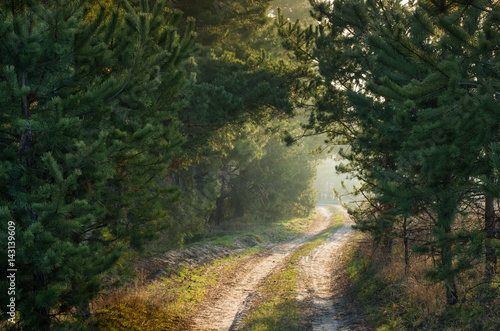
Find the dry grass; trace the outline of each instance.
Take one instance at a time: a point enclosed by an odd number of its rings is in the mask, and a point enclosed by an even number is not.
[[[229,257],[198,268],[185,266],[176,271],[172,271],[168,277],[148,283],[143,279],[139,279],[125,288],[113,291],[103,295],[92,303],[93,322],[97,330],[179,330],[186,329],[189,324],[189,318],[193,313],[198,305],[206,296],[210,288],[217,280],[220,274],[235,266],[238,258]]]
[[[460,291],[460,303],[453,306],[446,305],[445,292],[443,284],[432,282],[426,276],[426,271],[432,266],[433,260],[423,256],[411,255],[410,262],[410,268],[407,273],[401,248],[402,243],[395,242],[392,256],[389,258],[373,245],[367,235],[359,235],[358,243],[351,247],[346,261],[353,286],[358,297],[362,303],[370,321],[379,330],[500,330],[500,291],[491,287],[481,288],[478,284],[482,270],[479,266],[469,271],[459,279],[458,284]],[[489,302],[481,299],[481,293],[488,293]]]
[[[100,330],[179,330],[189,328],[189,319],[195,312],[198,306],[207,295],[212,286],[223,274],[236,266],[239,256],[256,252],[255,248],[248,248],[243,253],[213,262],[200,267],[182,267],[178,270],[169,271],[169,276],[149,283],[141,276],[124,288],[112,290],[103,294],[92,302],[93,328]],[[229,246],[242,235],[252,236],[257,242],[279,242],[290,238],[302,232],[312,224],[317,215],[313,215],[307,218],[302,218],[266,224],[253,224],[252,233],[244,232],[250,230],[250,226],[239,224],[222,227],[212,234],[210,243]]]

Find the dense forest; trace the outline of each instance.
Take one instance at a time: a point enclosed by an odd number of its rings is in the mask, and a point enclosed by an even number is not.
[[[2,265],[0,292],[3,326],[23,330],[45,330],[82,324],[90,315],[89,303],[118,278],[131,251],[144,253],[144,245],[161,237],[170,248],[179,247],[212,228],[230,223],[267,222],[308,215],[318,200],[313,187],[320,150],[337,152],[345,162],[319,168],[331,181],[315,185],[329,203],[335,200],[329,186],[335,186],[341,198],[346,192],[334,173],[347,173],[356,185],[348,207],[358,230],[367,233],[372,250],[381,253],[387,266],[401,259],[407,279],[421,265],[425,280],[436,286],[449,310],[467,308],[473,311],[465,323],[475,329],[495,328],[494,307],[499,299],[500,228],[499,224],[500,118],[500,3],[486,0],[399,1],[385,0],[282,1],[260,0],[182,0],[160,1],[7,0],[0,2],[0,234]]]

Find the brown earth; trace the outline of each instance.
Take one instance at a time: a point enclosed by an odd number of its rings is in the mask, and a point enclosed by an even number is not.
[[[347,272],[342,259],[347,247],[354,239],[354,233],[351,226],[353,224],[345,210],[339,206],[335,206],[344,214],[344,225],[334,233],[330,234],[325,242],[313,250],[299,262],[302,276],[297,299],[308,302],[310,323],[309,328],[313,330],[370,330],[361,312],[352,295],[349,284]]]

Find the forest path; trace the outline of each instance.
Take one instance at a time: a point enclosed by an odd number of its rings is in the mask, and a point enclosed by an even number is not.
[[[236,268],[227,273],[217,284],[207,299],[200,307],[191,321],[191,330],[235,330],[243,328],[241,324],[242,319],[250,309],[254,300],[259,296],[259,289],[270,275],[282,268],[287,258],[303,245],[328,228],[331,223],[331,213],[326,207],[318,207],[319,216],[306,234],[291,241],[273,246],[261,252],[243,258]],[[337,231],[329,236],[327,240],[303,258],[300,264],[300,268],[303,280],[298,291],[299,299],[310,302],[309,314],[311,319],[311,325],[314,330],[351,330],[348,326],[360,318],[347,318],[344,324],[342,316],[349,316],[336,311],[339,307],[334,300],[333,295],[335,286],[332,287],[332,274],[336,269],[341,270],[340,266],[333,266],[340,263],[340,251],[344,248],[352,233],[349,219],[346,212],[339,206],[344,214],[344,225]],[[354,313],[355,317],[360,313]]]
[[[311,322],[311,330],[369,330],[359,308],[354,304],[349,292],[348,276],[342,261],[342,256],[349,243],[353,240],[354,232],[351,227],[354,223],[350,219],[345,209],[340,206],[336,206],[343,215],[343,226],[333,233],[320,245],[314,249],[306,256],[302,258],[299,264],[302,276],[298,291],[298,297],[300,301],[306,300],[310,302],[309,314]]]

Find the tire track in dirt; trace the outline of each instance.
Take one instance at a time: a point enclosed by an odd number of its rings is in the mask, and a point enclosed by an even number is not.
[[[367,330],[363,317],[355,307],[346,307],[350,304],[347,292],[346,274],[342,264],[341,257],[347,244],[352,238],[354,234],[351,227],[352,223],[345,209],[339,206],[335,206],[344,214],[344,225],[335,232],[329,235],[327,239],[302,259],[299,266],[303,276],[302,285],[298,292],[298,299],[310,302],[309,308],[310,324],[312,330]]]
[[[330,225],[330,212],[325,208],[319,206],[318,213],[322,216],[313,226],[306,235],[284,244],[279,244],[260,254],[250,256],[242,260],[234,274],[220,281],[214,295],[201,307],[191,321],[191,330],[230,330],[234,327],[238,326],[247,309],[258,295],[258,290],[266,278],[281,266],[288,256],[289,256],[303,244],[309,241],[324,230]]]

